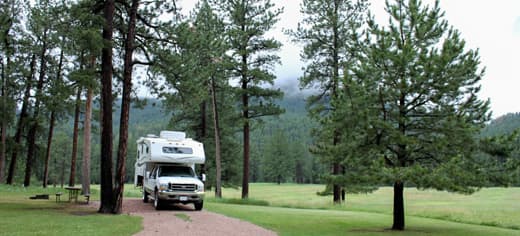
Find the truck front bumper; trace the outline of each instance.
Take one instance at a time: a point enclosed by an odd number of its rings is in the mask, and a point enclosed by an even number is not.
[[[159,194],[159,199],[171,202],[178,203],[187,203],[202,202],[204,199],[205,192],[182,192],[164,191],[160,191]]]

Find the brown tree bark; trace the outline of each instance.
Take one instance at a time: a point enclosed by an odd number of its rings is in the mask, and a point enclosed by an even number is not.
[[[9,165],[8,174],[6,182],[8,184],[13,184],[14,175],[16,170],[16,166],[18,150],[20,149],[20,145],[22,136],[22,132],[28,117],[28,108],[29,104],[30,92],[32,88],[32,83],[33,77],[35,73],[36,61],[36,56],[37,55],[33,54],[30,65],[30,73],[27,77],[26,85],[21,109],[17,124],[17,126],[14,138],[14,142],[15,144],[11,154],[11,160]]]
[[[13,24],[13,20],[8,18],[7,22],[4,22],[5,26],[4,27],[3,35],[4,53],[6,64],[4,65],[2,59],[2,81],[0,85],[2,86],[1,91],[2,102],[4,106],[4,109],[7,109],[8,96],[10,96],[9,90],[11,73],[11,57],[13,54],[14,50],[11,46],[11,37],[10,32],[12,28]],[[1,132],[0,136],[1,141],[0,146],[0,183],[4,183],[6,175],[5,171],[7,154],[6,152],[8,123],[7,117],[3,117],[1,127]],[[12,110],[15,111],[15,109]]]
[[[55,113],[53,110],[51,113],[49,124],[49,130],[47,142],[46,156],[44,168],[43,187],[46,188],[48,184],[48,175],[49,165],[51,154],[51,148],[53,135],[55,119]],[[60,80],[63,66],[64,55],[64,51],[62,50],[61,50],[56,79]]]
[[[200,107],[200,123],[196,131],[197,135],[196,140],[200,141],[202,142],[207,136],[207,103],[205,100],[201,102]],[[201,164],[200,167],[200,172],[201,174],[205,174],[206,170],[205,168],[205,164]]]
[[[46,157],[45,162],[44,169],[43,184],[43,188],[47,188],[48,182],[49,165],[51,154],[51,148],[53,135],[55,119],[55,113],[53,110],[51,113],[49,124],[49,131],[47,141]]]
[[[0,145],[0,183],[4,182],[5,172],[6,157],[6,153],[7,121],[5,116],[1,123],[0,132],[0,140],[1,138]],[[2,99],[2,104],[6,105],[7,103],[7,96],[6,92],[7,80],[6,75],[8,74],[4,71],[6,70],[2,64],[2,74],[1,72],[2,80],[0,85],[1,87],[1,93],[0,95]]]
[[[61,168],[60,181],[60,187],[63,188],[65,183],[65,160],[63,159],[61,163],[61,167],[60,170]]]
[[[337,91],[339,87],[339,71],[340,67],[339,62],[340,60],[338,51],[339,45],[338,47],[339,42],[338,30],[339,26],[338,25],[337,19],[334,23],[333,32],[333,62],[332,95],[332,99],[337,99]],[[341,188],[336,182],[333,186],[333,200],[334,204],[341,204]],[[333,166],[333,175],[337,177],[340,173],[340,164],[336,161],[334,161]],[[336,146],[339,142],[339,131],[334,129],[333,136],[334,134],[333,141],[333,145]],[[334,16],[339,16],[338,10],[339,4],[338,0],[334,0]]]
[[[0,183],[4,182],[5,175],[6,155],[6,149],[7,125],[7,121],[3,120],[0,128],[1,130],[0,135],[1,139],[0,148]],[[4,95],[2,90],[2,92],[2,98]]]
[[[111,213],[114,206],[114,202],[112,168],[112,138],[113,134],[112,127],[112,77],[113,73],[112,64],[113,23],[115,5],[114,0],[104,0],[104,16],[105,22],[102,35],[105,43],[102,50],[101,67],[101,81],[102,85],[101,94],[101,142],[100,165],[100,180],[101,186],[100,207],[98,212],[103,213]]]
[[[90,170],[91,166],[91,130],[92,110],[93,90],[92,85],[87,86],[87,93],[85,109],[84,127],[83,138],[83,152],[82,175],[82,194],[90,194],[90,190],[91,172]],[[90,70],[95,68],[96,57],[92,54],[90,64]]]
[[[27,155],[25,170],[24,185],[26,187],[30,186],[30,180],[32,172],[32,164],[35,153],[36,145],[36,134],[38,127],[38,121],[37,119],[39,111],[38,107],[36,107],[35,113],[34,113],[32,118],[30,120],[31,123],[30,128],[28,132],[27,141],[28,148]],[[37,99],[37,104],[34,104],[39,106],[39,103]]]
[[[333,184],[333,200],[334,204],[340,204],[341,202],[341,189],[339,185],[337,184]],[[337,163],[333,163],[333,169],[332,173],[335,177],[336,176],[340,173],[339,168],[340,170],[340,165]]]
[[[83,138],[83,152],[82,175],[82,194],[90,194],[90,172],[91,150],[91,127],[92,111],[92,107],[93,89],[87,86],[87,95],[85,109],[84,127]]]
[[[81,98],[81,94],[82,90],[81,86],[78,86],[76,96],[75,112],[74,116],[73,133],[72,145],[71,162],[70,169],[69,182],[69,186],[74,186],[75,184],[76,167],[77,153],[78,144],[79,128],[79,118],[80,114]]]
[[[392,229],[395,230],[403,230],[405,229],[405,225],[404,204],[404,199],[403,195],[404,187],[404,183],[401,181],[396,181],[394,184],[394,190],[393,211],[393,222]]]
[[[221,148],[220,133],[219,118],[217,105],[216,92],[215,78],[213,76],[211,79],[211,97],[212,101],[213,121],[214,125],[215,147],[215,158],[216,174],[215,197],[220,198],[222,197],[221,168]]]
[[[242,199],[247,199],[249,191],[249,170],[250,148],[250,137],[249,114],[249,98],[247,90],[248,89],[247,66],[247,56],[243,55],[242,58],[242,100],[243,112],[242,116],[244,124],[243,125],[243,168],[242,191]]]
[[[32,164],[36,149],[36,134],[39,127],[39,114],[40,108],[41,98],[43,91],[43,87],[46,74],[47,62],[46,58],[47,48],[47,37],[48,29],[45,29],[42,41],[42,50],[40,56],[40,68],[39,77],[36,89],[36,95],[34,107],[34,111],[33,116],[31,120],[31,127],[29,130],[27,140],[28,148],[24,182],[24,186],[30,186],[30,180],[32,172]]]
[[[117,166],[114,189],[114,207],[112,212],[118,214],[122,213],[122,206],[125,177],[125,166],[127,153],[128,135],[128,125],[131,100],[132,80],[133,56],[137,11],[139,4],[139,0],[132,0],[129,19],[127,37],[126,36],[124,65],[123,80],[123,87],[122,104],[120,122],[119,144],[117,162]]]
[[[207,134],[207,102],[204,100],[200,105],[200,121],[197,137],[198,135],[197,139],[198,141],[202,141],[206,138]]]

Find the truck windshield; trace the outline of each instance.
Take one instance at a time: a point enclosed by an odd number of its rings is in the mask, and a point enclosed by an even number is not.
[[[165,176],[185,177],[193,177],[194,175],[193,171],[190,167],[184,166],[162,166],[160,170],[159,175],[160,177]]]

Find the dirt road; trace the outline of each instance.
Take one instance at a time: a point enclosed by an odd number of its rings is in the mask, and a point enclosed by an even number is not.
[[[192,204],[186,205],[173,205],[163,210],[156,211],[151,203],[143,203],[141,199],[125,199],[123,205],[123,212],[127,214],[141,216],[143,220],[144,229],[135,235],[140,236],[167,235],[209,236],[207,235],[218,236],[228,236],[232,235],[239,236],[243,235],[252,236],[273,236],[277,233],[262,228],[251,223],[210,212],[204,210],[200,211],[195,211]],[[98,207],[98,202],[92,202],[89,207]]]

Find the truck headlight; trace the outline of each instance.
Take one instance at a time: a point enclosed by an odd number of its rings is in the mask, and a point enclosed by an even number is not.
[[[159,187],[159,190],[164,191],[162,190],[167,190],[168,188],[168,184],[166,183],[161,183]]]
[[[204,186],[202,185],[197,185],[197,191],[200,192],[204,191]]]

